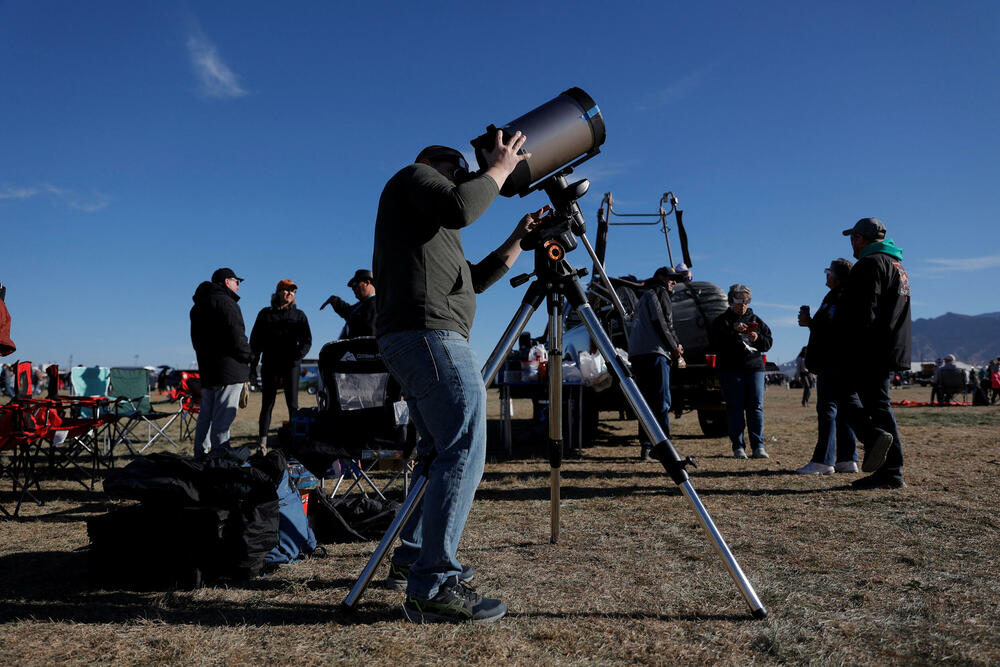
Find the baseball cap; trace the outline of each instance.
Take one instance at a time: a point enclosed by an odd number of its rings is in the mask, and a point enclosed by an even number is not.
[[[883,239],[886,234],[886,229],[882,222],[876,218],[861,218],[852,228],[843,231],[843,236],[850,236],[856,234],[866,239]]]
[[[460,151],[455,149],[440,145],[432,145],[422,149],[415,160],[415,162],[419,162],[423,160],[431,161],[436,160],[452,160],[456,162],[462,170],[469,171],[469,167],[467,161]]]
[[[211,280],[214,283],[224,283],[226,279],[233,278],[242,283],[244,279],[237,276],[231,268],[225,267],[217,269],[212,275]]]
[[[373,275],[371,271],[367,269],[358,269],[347,285],[348,287],[352,287],[359,282],[366,280],[372,282],[373,280]]]
[[[292,281],[288,279],[281,279],[277,284],[276,291],[280,291],[284,289],[295,291],[298,289],[297,285]]]

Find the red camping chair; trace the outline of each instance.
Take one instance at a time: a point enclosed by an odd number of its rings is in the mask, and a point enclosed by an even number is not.
[[[0,512],[9,517],[16,517],[26,496],[39,505],[44,504],[31,490],[40,491],[39,476],[35,466],[40,457],[40,451],[44,436],[48,430],[49,411],[36,405],[19,401],[0,406],[0,454],[8,454],[8,462],[0,462],[0,477],[10,478],[15,502],[13,513],[0,504]]]
[[[201,394],[200,374],[196,371],[176,371],[176,375],[168,380],[177,384],[171,384],[167,394],[170,400],[180,400],[182,412],[180,419],[180,440],[193,439],[197,421],[200,410]]]
[[[49,459],[52,469],[68,469],[77,473],[77,481],[86,489],[93,491],[100,466],[111,467],[113,462],[109,454],[115,419],[107,397],[60,397],[47,400],[54,412],[49,419],[49,431],[45,439],[49,444]]]
[[[15,364],[15,398],[21,398],[23,397],[30,398],[33,392],[32,375],[32,370],[31,363],[26,361],[22,362],[20,361]]]

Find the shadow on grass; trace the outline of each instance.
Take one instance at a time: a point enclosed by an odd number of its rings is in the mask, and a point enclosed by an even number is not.
[[[311,604],[306,600],[294,603],[270,602],[263,606],[248,607],[244,601],[194,600],[175,593],[160,591],[105,590],[94,587],[88,579],[86,550],[70,552],[24,552],[0,557],[0,623],[29,619],[95,624],[132,622],[147,619],[182,625],[226,626],[235,624],[272,625],[339,623],[343,625],[364,624],[400,620],[402,615],[398,606],[372,604],[352,613],[326,604]],[[266,577],[227,586],[244,590],[295,591],[303,585],[310,590],[343,589],[345,594],[355,580],[343,578],[329,580],[315,579],[303,583],[274,580]]]

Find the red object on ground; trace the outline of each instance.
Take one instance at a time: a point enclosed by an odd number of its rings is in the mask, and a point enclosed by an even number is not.
[[[972,402],[962,401],[954,401],[944,404],[921,401],[902,400],[890,402],[892,406],[901,407],[934,407],[938,406],[942,407],[957,406],[972,406]]]

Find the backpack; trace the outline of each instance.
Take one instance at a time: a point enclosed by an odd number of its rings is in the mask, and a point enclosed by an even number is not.
[[[274,565],[289,563],[309,555],[316,549],[317,543],[315,535],[306,517],[300,494],[292,484],[286,469],[278,486],[278,508],[279,514],[278,543],[267,555],[265,559],[267,563]]]

